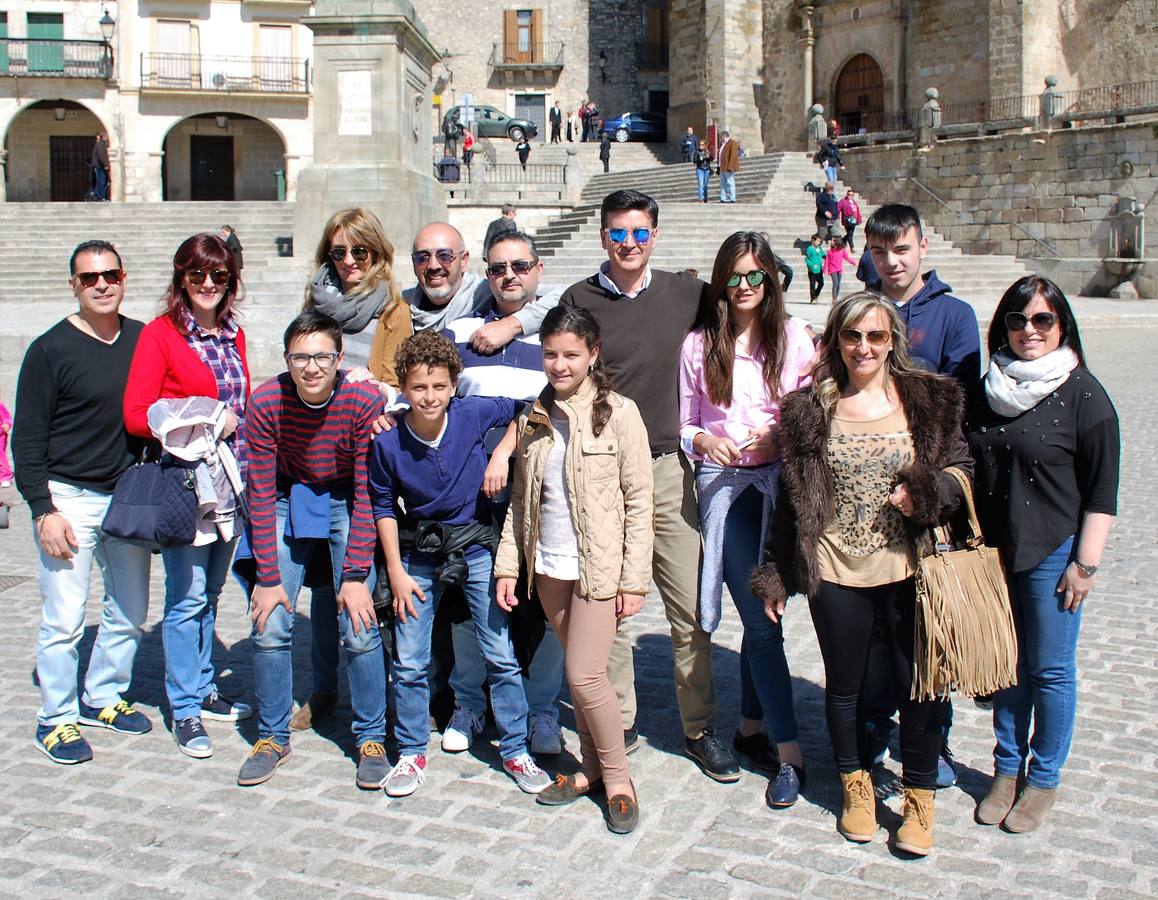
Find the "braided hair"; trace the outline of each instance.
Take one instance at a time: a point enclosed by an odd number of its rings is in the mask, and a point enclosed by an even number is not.
[[[590,351],[601,347],[601,334],[598,322],[590,311],[576,306],[560,304],[547,313],[539,329],[540,341],[556,334],[573,334],[582,340]],[[588,375],[597,389],[592,408],[592,431],[597,438],[610,419],[612,409],[608,397],[612,388],[601,357],[596,360]],[[554,399],[554,391],[549,387],[552,403]]]

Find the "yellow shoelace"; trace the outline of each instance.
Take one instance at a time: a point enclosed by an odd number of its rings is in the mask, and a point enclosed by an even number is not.
[[[267,738],[258,740],[253,747],[249,756],[254,757],[263,752],[272,750],[275,754],[280,755],[284,748],[272,739]]]
[[[385,757],[385,748],[383,744],[374,741],[370,741],[362,745],[360,751],[363,756],[380,757]]]

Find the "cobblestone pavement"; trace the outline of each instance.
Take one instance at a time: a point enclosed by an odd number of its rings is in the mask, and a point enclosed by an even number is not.
[[[354,788],[347,710],[329,730],[295,738],[292,756],[269,784],[245,790],[233,784],[253,729],[208,722],[217,753],[203,762],[181,756],[163,727],[159,601],[151,611],[130,694],[158,726],[138,739],[89,728],[95,761],[68,769],[49,762],[31,745],[38,694],[32,680],[39,605],[30,525],[23,509],[14,510],[12,528],[0,532],[1,694],[6,712],[0,730],[0,896],[58,895],[70,890],[121,897],[198,896],[578,896],[635,894],[704,897],[803,895],[815,897],[1035,895],[1123,898],[1158,895],[1158,773],[1153,749],[1158,743],[1158,624],[1136,612],[1153,604],[1147,585],[1158,581],[1153,511],[1158,502],[1158,378],[1153,362],[1158,326],[1088,330],[1087,354],[1121,411],[1125,435],[1121,512],[1085,622],[1080,651],[1081,699],[1075,742],[1058,804],[1048,824],[1037,834],[1016,836],[973,824],[974,800],[987,789],[992,738],[987,714],[960,700],[952,745],[963,766],[959,786],[938,793],[935,855],[921,862],[902,858],[882,838],[866,847],[848,844],[834,830],[839,791],[823,721],[821,665],[808,615],[799,599],[789,607],[787,635],[809,781],[802,800],[792,809],[774,812],[764,805],[765,780],[749,772],[734,786],[711,783],[684,757],[672,685],[669,641],[657,598],[633,623],[644,746],[629,760],[641,800],[642,825],[629,837],[608,834],[597,806],[585,800],[560,811],[539,808],[501,773],[493,744],[455,758],[441,753],[433,741],[427,783],[413,798],[394,800]],[[250,694],[250,652],[241,595],[231,584],[221,604],[216,655],[226,693]],[[737,720],[739,628],[732,609],[718,635],[714,659],[722,734],[730,736]],[[308,647],[298,640],[296,697],[308,691]],[[154,598],[161,598],[160,564],[154,570]],[[884,827],[894,832],[900,816],[885,815]]]

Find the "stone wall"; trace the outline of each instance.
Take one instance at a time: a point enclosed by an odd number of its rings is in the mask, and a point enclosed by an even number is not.
[[[257,119],[230,117],[225,129],[218,128],[214,119],[196,118],[183,120],[171,130],[165,142],[165,162],[167,174],[167,200],[190,200],[190,137],[196,134],[233,138],[234,198],[238,200],[277,200],[275,170],[284,169],[285,151],[280,137],[269,125]]]
[[[1062,87],[1087,87],[1108,84],[1158,80],[1158,10],[1152,0],[1068,0],[1057,5],[1061,66],[1057,74],[1064,77]]]
[[[759,108],[765,150],[796,149],[803,146],[806,122],[805,111],[814,98],[804,96],[803,47],[799,38],[800,18],[796,11],[794,0],[764,0],[763,83]]]
[[[1109,254],[1111,221],[1120,197],[1135,197],[1148,206],[1158,195],[1158,124],[1148,122],[940,141],[931,148],[915,153],[909,144],[845,149],[849,183],[855,184],[872,203],[909,202],[943,235],[967,252],[1016,255],[1033,268],[1051,274],[1068,293],[1103,294],[1114,285],[1100,261]],[[1144,295],[1153,296],[1158,268],[1158,229],[1150,230],[1142,255],[1155,261],[1139,284]],[[910,175],[948,204],[947,210],[909,179]],[[1049,249],[1033,239],[1048,241]]]
[[[96,134],[104,128],[99,119],[87,109],[67,109],[65,120],[57,121],[53,109],[39,108],[25,111],[18,124],[11,128],[7,135],[6,196],[9,201],[47,201],[51,200],[50,138],[54,136],[85,138],[90,149]]]
[[[920,107],[925,101],[925,88],[936,87],[945,95],[951,92],[954,102],[982,99],[989,96],[988,28],[989,19],[987,6],[982,3],[920,3],[920,14],[910,13],[907,26],[906,69],[905,73],[906,95],[904,103],[906,108]]]

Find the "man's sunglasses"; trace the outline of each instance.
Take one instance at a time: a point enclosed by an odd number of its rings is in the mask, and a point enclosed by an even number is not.
[[[648,243],[652,234],[652,230],[648,228],[637,228],[633,229],[621,228],[608,229],[608,235],[611,241],[617,244],[622,244],[630,233],[636,244],[643,245]]]
[[[517,259],[509,262],[498,262],[488,265],[485,270],[487,275],[491,277],[499,277],[504,275],[509,267],[512,272],[519,275],[523,275],[529,273],[536,265],[535,261]]]
[[[370,254],[369,249],[363,246],[356,246],[349,248],[342,245],[336,245],[330,248],[329,255],[334,262],[341,262],[345,260],[347,253],[357,262],[364,262],[369,258]]]
[[[742,280],[746,280],[748,285],[752,288],[757,288],[763,283],[766,277],[766,273],[760,270],[753,270],[745,273],[734,272],[725,284],[729,288],[735,288],[739,286]]]
[[[90,288],[96,285],[99,279],[103,278],[107,285],[116,285],[121,283],[124,273],[121,269],[114,269],[97,272],[84,272],[76,273],[75,278],[86,288]]]
[[[231,276],[229,270],[214,270],[208,273],[202,270],[195,269],[187,272],[185,277],[194,285],[200,285],[204,283],[207,277],[211,280],[214,285],[221,286],[227,285],[231,281]]]
[[[432,257],[443,266],[450,266],[461,253],[444,248],[432,251],[422,250],[413,252],[411,256],[412,262],[415,266],[424,266],[430,264]]]
[[[838,334],[839,340],[846,345],[859,346],[862,341],[866,341],[870,346],[880,347],[886,344],[891,336],[891,332],[887,330],[872,330],[865,332],[854,329],[841,329]]]
[[[1018,332],[1025,330],[1030,322],[1036,331],[1041,332],[1050,331],[1059,319],[1053,312],[1040,312],[1028,317],[1020,312],[1008,312],[1003,319],[1008,330]]]

